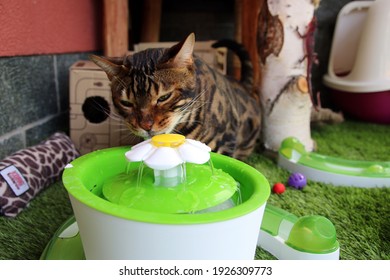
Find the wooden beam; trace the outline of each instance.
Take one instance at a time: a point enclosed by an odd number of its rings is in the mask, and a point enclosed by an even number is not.
[[[255,85],[259,85],[261,79],[260,74],[260,65],[258,56],[257,45],[257,36],[258,16],[262,7],[266,0],[242,0],[241,7],[242,14],[241,19],[241,28],[242,44],[245,46],[249,53],[253,64],[254,72],[254,81]]]
[[[116,57],[125,55],[128,50],[128,23],[129,17],[128,4],[128,0],[104,0],[104,17],[103,22],[104,44],[104,55],[111,57]]]
[[[242,0],[235,0],[234,14],[235,18],[235,23],[234,38],[238,43],[242,43]],[[239,59],[236,55],[233,58],[233,75],[236,80],[240,80],[241,74],[241,64]]]
[[[158,42],[160,37],[161,14],[162,6],[162,0],[143,0],[143,12],[141,28],[140,41],[143,42]]]

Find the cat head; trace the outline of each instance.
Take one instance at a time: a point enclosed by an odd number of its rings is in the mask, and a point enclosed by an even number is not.
[[[194,89],[196,81],[193,57],[193,51],[195,40],[195,36],[192,32],[186,39],[168,49],[150,49],[120,58],[109,58],[92,55],[89,58],[105,71],[111,83],[112,99],[117,112],[121,115],[132,133],[143,138],[149,138],[154,135],[173,132],[175,128],[185,117],[192,101],[195,97]]]

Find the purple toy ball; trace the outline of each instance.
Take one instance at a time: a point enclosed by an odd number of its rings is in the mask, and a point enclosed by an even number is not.
[[[303,174],[299,173],[292,173],[289,177],[288,181],[288,185],[289,185],[299,190],[301,190],[306,186],[307,180],[306,182],[306,178]]]

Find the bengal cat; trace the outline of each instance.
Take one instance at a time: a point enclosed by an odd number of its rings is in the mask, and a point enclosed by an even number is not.
[[[253,90],[253,69],[247,53],[241,45],[227,40],[217,42],[214,47],[226,46],[234,51],[240,58],[242,67],[240,82],[224,76],[193,54],[195,36],[192,32],[186,39],[167,49],[158,48],[150,49],[120,58],[107,58],[91,55],[90,59],[103,69],[111,82],[112,99],[117,112],[123,117],[130,131],[137,136],[148,138],[158,134],[169,133],[179,133],[191,139],[198,140],[210,146],[213,151],[240,159],[244,159],[253,151],[255,144],[259,137],[261,122],[259,101]]]

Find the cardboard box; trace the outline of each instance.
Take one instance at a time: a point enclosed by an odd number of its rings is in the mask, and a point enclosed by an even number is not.
[[[132,134],[121,119],[116,113],[113,105],[111,96],[110,83],[105,73],[91,61],[79,61],[71,66],[70,71],[70,137],[82,155],[100,149],[111,147],[135,144],[141,140]],[[208,63],[216,68],[223,73],[226,73],[226,58],[227,50],[222,48],[217,50],[211,47],[212,41],[208,42],[197,42],[195,46],[195,53],[200,56]],[[175,43],[141,43],[134,48],[138,51],[152,47],[169,47]]]
[[[110,86],[109,81],[105,73],[91,61],[79,61],[70,67],[70,137],[82,155],[100,149],[111,147],[127,145],[131,145],[136,142],[134,136],[129,131],[122,120],[117,116],[115,116],[115,111],[112,102]]]

